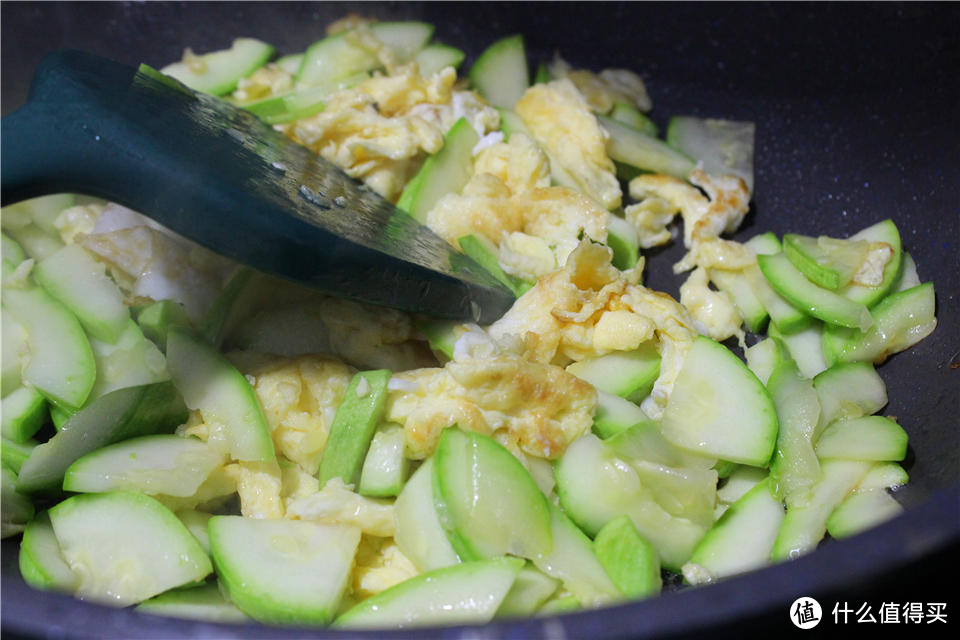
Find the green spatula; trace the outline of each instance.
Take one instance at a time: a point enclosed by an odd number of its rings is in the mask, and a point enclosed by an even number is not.
[[[53,193],[70,192],[97,196],[130,207],[221,254],[271,274],[291,279],[339,297],[433,315],[489,323],[501,316],[513,302],[513,295],[478,265],[402,211],[325,160],[281,135],[252,115],[221,100],[196,93],[156,72],[139,71],[87,53],[67,51],[48,55],[37,69],[27,105],[2,120],[2,204]]]

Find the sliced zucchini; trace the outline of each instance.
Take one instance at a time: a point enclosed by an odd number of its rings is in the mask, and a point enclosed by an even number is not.
[[[434,498],[441,524],[458,555],[465,560],[495,557],[508,553],[532,559],[551,550],[550,521],[546,499],[524,466],[502,446],[491,438],[474,432],[466,433],[452,426],[444,430],[436,449],[433,473]]]
[[[898,280],[902,265],[902,247],[900,234],[892,220],[887,219],[860,231],[848,239],[854,241],[865,240],[871,242],[884,242],[892,248],[893,254],[884,268],[882,281],[879,286],[873,287],[849,284],[837,292],[851,300],[871,308],[884,298],[891,290]]]
[[[28,353],[28,335],[26,329],[18,322],[14,316],[3,307],[0,311],[0,341],[2,341],[2,378],[0,378],[0,388],[2,388],[2,397],[5,397],[21,387],[23,362],[24,358]]]
[[[552,540],[553,544],[552,550],[533,559],[534,564],[546,574],[561,581],[565,590],[569,591],[575,599],[578,607],[581,602],[587,606],[596,606],[620,600],[623,596],[610,578],[594,552],[591,540],[576,526],[566,514],[553,504],[549,504]]]
[[[633,268],[637,265],[639,258],[639,238],[635,228],[623,218],[617,215],[609,214],[607,221],[607,244],[613,252],[612,265],[621,270],[628,270]]]
[[[639,423],[649,421],[649,419],[639,406],[618,396],[597,390],[598,398],[597,407],[592,428],[594,433],[604,440],[613,437]],[[659,426],[655,427],[659,434]]]
[[[441,354],[449,360],[453,360],[454,348],[457,338],[453,330],[457,326],[462,323],[458,321],[454,321],[430,318],[419,318],[415,321],[417,327],[424,335],[427,339],[431,349],[437,354]],[[440,358],[441,364],[444,360]]]
[[[870,242],[836,239],[823,236],[817,238],[796,234],[785,234],[783,238],[784,253],[793,265],[809,280],[819,286],[832,290],[836,290],[850,283],[870,251]]]
[[[94,384],[96,377],[96,367],[92,350],[88,339],[75,315],[61,303],[40,288],[18,289],[4,286],[3,295],[4,308],[27,330],[29,357],[22,371],[23,380],[38,390],[52,402],[72,410],[83,406]]]
[[[80,578],[76,593],[82,597],[120,605],[139,602],[172,588],[201,580],[213,571],[210,560],[196,540],[173,513],[154,499],[139,493],[117,492],[74,496],[50,509],[49,514],[53,529],[67,563]]]
[[[751,122],[716,119],[704,119],[686,116],[673,116],[669,122],[666,135],[667,144],[701,164],[707,173],[718,175],[733,174],[743,179],[748,189],[752,194],[754,179],[753,163],[754,155],[755,124]]]
[[[720,502],[730,504],[735,503],[760,482],[768,477],[768,473],[766,470],[747,466],[740,466],[732,472],[723,485],[717,491],[717,497]]]
[[[25,582],[36,589],[57,591],[71,593],[75,591],[79,583],[79,577],[67,563],[53,529],[48,513],[45,511],[38,514],[26,527],[20,547],[19,558],[20,570]]]
[[[296,75],[298,72],[303,60],[304,54],[301,53],[297,54],[293,54],[282,56],[275,61],[276,65],[291,75]]]
[[[783,360],[785,355],[783,350],[775,339],[767,338],[745,349],[745,355],[748,367],[765,386],[772,372]]]
[[[65,491],[78,492],[138,491],[149,494],[161,494],[179,497],[188,497],[194,495],[199,487],[214,469],[225,462],[224,458],[198,439],[162,434],[132,439],[101,448],[84,456],[72,464],[65,472],[63,487]]]
[[[244,613],[261,622],[277,624],[327,624],[332,620],[348,584],[361,533],[359,528],[348,525],[321,524],[300,520],[272,520],[247,518],[239,516],[214,516],[209,523],[211,551],[218,575],[231,601]]]
[[[333,420],[320,464],[318,476],[321,490],[332,478],[341,478],[345,484],[357,486],[368,450],[375,431],[383,416],[387,397],[387,385],[392,374],[388,369],[357,372],[351,380]]]
[[[167,340],[167,364],[173,382],[182,395],[187,406],[202,413],[204,421],[211,427],[208,443],[229,453],[233,459],[244,461],[272,461],[275,455],[269,427],[258,400],[248,380],[225,358],[206,343],[181,327],[170,328]]]
[[[663,142],[621,122],[601,115],[596,118],[609,135],[607,143],[607,151],[611,159],[641,170],[670,175],[684,180],[697,165],[686,155]]]
[[[556,465],[557,492],[564,510],[588,535],[596,535],[605,524],[619,516],[628,515],[640,534],[656,547],[664,567],[677,571],[687,559],[708,528],[687,519],[673,516],[657,503],[650,490],[644,486],[634,468],[613,454],[610,448],[592,434],[587,434],[572,443]],[[591,483],[584,483],[583,478],[591,478]]]
[[[850,362],[857,361],[881,363],[890,355],[905,350],[929,335],[936,326],[935,308],[936,304],[933,283],[928,282],[907,290],[889,295],[872,309],[873,325],[864,333],[855,333],[845,342],[838,356],[839,362]]]
[[[908,482],[909,476],[899,463],[887,462],[880,462],[873,465],[866,475],[856,487],[856,492],[864,492],[876,489],[896,489]]]
[[[28,440],[21,443],[15,442],[4,437],[0,444],[0,461],[2,461],[2,465],[8,468],[16,474],[19,474],[23,464],[38,445],[38,442],[34,440]]]
[[[434,458],[430,457],[420,466],[407,482],[394,504],[395,532],[395,541],[402,552],[423,572],[458,563],[460,559],[450,543],[442,526],[434,503],[433,490],[433,472]]]
[[[821,433],[824,428],[836,420],[856,418],[876,413],[887,404],[887,395],[885,385],[882,379],[870,363],[848,363],[833,366],[820,374],[813,380],[821,407],[821,411],[817,434]]]
[[[0,253],[2,253],[2,258],[3,262],[8,264],[13,267],[17,266],[27,258],[26,254],[17,242],[5,234],[0,234],[0,238],[2,238],[2,248],[0,248]]]
[[[827,530],[832,537],[840,539],[851,536],[878,525],[902,513],[904,509],[897,501],[881,488],[868,491],[854,493],[846,498],[833,512],[827,520]]]
[[[769,316],[767,310],[754,292],[747,275],[742,272],[719,269],[709,269],[709,277],[719,290],[728,294],[736,306],[748,329],[753,332],[760,332]]]
[[[494,558],[437,569],[402,582],[354,606],[337,619],[333,626],[341,628],[404,628],[431,625],[482,624],[491,620],[503,602],[523,566],[523,561],[517,558]]]
[[[874,322],[867,307],[850,299],[811,283],[790,262],[783,253],[771,255],[758,255],[757,259],[761,270],[774,289],[792,304],[810,315],[830,324],[859,329],[865,332]]]
[[[599,390],[624,398],[632,402],[639,402],[648,396],[660,372],[660,357],[654,340],[643,343],[637,350],[626,352],[616,352],[579,361],[566,366],[567,372],[590,383]]]
[[[484,98],[493,106],[511,109],[530,85],[529,73],[522,35],[512,35],[497,41],[488,47],[475,62],[469,73],[470,80]]]
[[[22,491],[33,492],[59,490],[66,470],[74,462],[86,454],[99,448],[131,437],[171,431],[186,420],[188,412],[179,394],[169,382],[152,385],[120,389],[97,399],[70,417],[53,438],[35,448],[20,470],[18,483]]]
[[[533,615],[557,590],[559,586],[559,581],[546,575],[529,563],[520,570],[512,586],[495,614],[495,618],[523,617]]]
[[[609,115],[611,119],[615,120],[640,131],[646,135],[655,138],[659,136],[659,130],[652,120],[632,105],[624,102],[617,102]]]
[[[156,345],[145,337],[136,322],[128,318],[123,332],[114,344],[105,343],[91,337],[90,342],[97,365],[97,375],[95,383],[87,402],[119,388],[163,382],[169,379],[165,358]]]
[[[506,273],[499,264],[497,247],[484,236],[477,234],[471,234],[458,239],[461,250],[513,292],[516,297],[521,296],[535,284]]]
[[[22,532],[35,514],[35,509],[31,499],[21,493],[17,476],[13,471],[5,466],[1,466],[0,473],[0,512],[0,538],[5,538]]]
[[[152,303],[141,310],[136,319],[144,336],[152,341],[160,348],[166,350],[166,339],[169,328],[173,326],[189,326],[189,320],[182,304],[169,300],[162,300]]]
[[[895,292],[904,291],[921,284],[921,281],[918,274],[916,264],[912,257],[909,253],[903,252],[903,264],[900,277],[896,285],[893,290]]]
[[[30,224],[34,224],[48,236],[59,239],[59,232],[55,225],[55,221],[64,210],[74,205],[77,197],[73,194],[54,194],[30,199],[6,206],[2,208],[3,229],[21,228]],[[4,254],[4,260],[9,259]]]
[[[118,286],[107,276],[105,265],[97,261],[79,245],[69,245],[41,261],[32,272],[35,281],[76,315],[87,332],[96,339],[109,343],[115,343],[127,327],[131,315],[123,300],[123,295]]]
[[[405,433],[402,426],[388,423],[380,426],[374,434],[365,458],[363,464],[357,491],[362,495],[377,497],[396,497],[402,489],[408,474],[408,460],[404,457]]]
[[[662,585],[659,558],[654,547],[639,534],[628,516],[622,516],[607,523],[598,533],[593,543],[596,556],[616,586],[625,597],[631,599],[645,598],[659,593]]]
[[[771,489],[777,497],[786,499],[788,505],[792,505],[795,496],[805,494],[807,489],[817,482],[820,476],[820,465],[814,451],[813,440],[819,418],[820,408],[818,397],[811,380],[803,377],[792,360],[786,360],[774,370],[767,385],[777,411],[779,426],[776,449],[770,465]]]
[[[697,454],[755,466],[765,466],[774,450],[777,436],[777,415],[770,395],[753,373],[731,352],[714,341],[699,335],[688,352],[664,412],[661,425],[664,436],[675,445]]]
[[[331,92],[329,87],[309,87],[270,97],[243,105],[243,108],[249,111],[268,124],[281,124],[309,117],[321,112],[325,107],[325,101]],[[337,85],[337,89],[347,88],[361,82],[367,78],[366,73],[345,78]]]
[[[868,462],[832,459],[822,461],[821,467],[822,473],[820,480],[788,507],[787,512],[776,539],[772,554],[774,560],[794,559],[813,550],[826,533],[826,522],[833,511],[844,500],[866,475],[872,464]]]
[[[841,458],[857,460],[882,461],[902,461],[906,455],[908,435],[894,420],[880,416],[867,416],[848,420],[835,421],[827,427],[820,436],[816,445],[816,454],[822,458]]]
[[[48,414],[46,400],[42,394],[30,387],[22,387],[3,398],[0,408],[2,415],[2,437],[16,443],[23,443],[35,435],[45,422]]]
[[[628,428],[608,439],[605,443],[616,456],[634,466],[641,462],[649,462],[670,467],[683,467],[693,469],[709,469],[714,466],[716,459],[703,457],[688,453],[676,447],[664,438],[658,423],[646,418],[635,423]]]
[[[806,377],[811,379],[828,368],[827,362],[823,350],[823,342],[822,337],[825,326],[820,321],[812,320],[807,326],[792,332],[783,332],[775,324],[769,327],[768,332],[769,336],[778,340],[785,346],[789,355],[795,362],[800,372]]]
[[[772,493],[770,480],[764,479],[733,504],[707,533],[694,552],[689,562],[706,570],[711,579],[718,579],[752,570],[769,564],[772,550],[785,516],[782,504]],[[698,573],[687,570],[684,574],[689,582]]]
[[[8,234],[20,245],[28,257],[37,261],[41,261],[54,254],[65,246],[59,236],[49,234],[36,225],[32,223],[22,227],[7,229]]]
[[[239,38],[234,40],[230,48],[201,55],[191,62],[176,62],[161,69],[162,73],[172,77],[194,90],[218,96],[228,94],[236,88],[239,80],[250,75],[269,60],[276,50],[267,43],[251,38]]]
[[[449,46],[441,44],[431,44],[419,51],[414,58],[417,63],[420,75],[424,77],[429,77],[447,67],[459,68],[465,58],[465,54],[462,50]]]
[[[405,188],[397,203],[398,208],[403,209],[420,222],[424,222],[428,213],[443,196],[449,193],[458,193],[468,181],[472,171],[472,150],[479,140],[477,133],[465,118],[460,118],[445,135],[443,147],[435,154],[428,158],[419,171]]]
[[[200,586],[174,589],[144,601],[135,608],[136,612],[156,615],[219,623],[239,623],[251,620],[235,606],[225,599],[216,581],[212,581]]]

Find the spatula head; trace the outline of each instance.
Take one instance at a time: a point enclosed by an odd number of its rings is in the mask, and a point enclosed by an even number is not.
[[[53,192],[78,192],[102,197],[128,206],[215,251],[267,273],[291,279],[336,296],[420,313],[487,323],[504,314],[515,298],[482,268],[404,212],[327,161],[290,140],[249,113],[222,100],[197,93],[155,72],[136,70],[90,54],[68,51],[49,55],[38,68],[27,106],[3,120],[4,202]]]

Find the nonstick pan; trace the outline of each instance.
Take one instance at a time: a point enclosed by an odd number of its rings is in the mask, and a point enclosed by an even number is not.
[[[397,638],[621,638],[694,636],[709,631],[715,638],[791,630],[787,609],[798,596],[815,596],[823,607],[824,625],[834,625],[833,606],[871,604],[875,615],[882,602],[946,602],[953,590],[938,586],[931,577],[953,568],[960,532],[960,449],[956,435],[960,420],[960,336],[957,299],[960,294],[960,73],[960,6],[947,4],[813,4],[481,3],[7,3],[2,3],[2,111],[6,115],[24,101],[34,67],[44,53],[61,48],[83,49],[127,63],[161,66],[180,57],[184,45],[202,51],[226,47],[235,36],[251,36],[271,42],[283,53],[298,52],[322,36],[325,24],[350,12],[386,19],[419,19],[437,24],[435,38],[468,50],[465,68],[488,43],[508,33],[524,33],[529,56],[535,61],[548,60],[556,49],[575,65],[588,68],[625,67],[642,73],[654,102],[653,118],[662,126],[673,113],[751,120],[757,123],[756,186],[752,210],[737,238],[765,230],[844,236],[888,216],[895,220],[923,278],[936,284],[939,327],[929,338],[879,368],[889,390],[888,414],[895,415],[911,436],[906,467],[912,479],[896,497],[908,508],[903,515],[875,529],[842,542],[829,541],[809,556],[699,589],[671,590],[655,599],[602,610],[487,626],[398,633]],[[18,538],[3,542],[2,622],[4,637],[163,638],[341,637],[332,632],[246,626],[230,627],[154,617],[84,603],[68,597],[31,590],[20,579],[16,564]],[[680,282],[670,271],[683,248],[676,245],[648,256],[647,285],[676,294]]]

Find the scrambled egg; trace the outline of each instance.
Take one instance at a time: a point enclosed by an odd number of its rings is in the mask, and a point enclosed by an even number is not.
[[[403,425],[406,438],[406,456],[413,459],[423,459],[432,454],[443,430],[455,424],[462,429],[492,435],[504,430],[521,450],[533,456],[552,459],[561,456],[568,444],[587,431],[592,424],[597,398],[596,389],[559,367],[535,362],[510,355],[499,355],[494,357],[474,359],[468,356],[450,362],[443,369],[431,368],[398,373],[393,377],[401,383],[392,385],[387,401],[386,420]]]
[[[673,267],[675,272],[687,271],[695,266],[721,266],[725,268],[744,268],[753,262],[753,253],[732,243],[718,239],[721,234],[736,231],[748,210],[750,196],[745,183],[741,178],[732,175],[716,177],[697,169],[689,175],[692,185],[673,177],[659,174],[645,174],[632,179],[629,185],[630,195],[641,202],[625,208],[626,218],[634,223],[644,245],[653,246],[667,242],[671,238],[666,228],[676,213],[680,213],[684,222],[684,244],[689,250],[686,256]],[[712,252],[713,264],[707,265],[700,252]],[[701,193],[696,187],[700,187],[706,194]]]
[[[639,268],[623,273],[611,265],[612,253],[609,248],[585,241],[570,255],[564,268],[541,278],[535,286],[520,298],[504,316],[490,327],[491,337],[501,342],[512,337],[522,342],[524,356],[532,361],[565,366],[571,362],[612,352],[632,350],[645,340],[655,338],[662,359],[660,376],[643,408],[652,418],[660,415],[687,352],[697,334],[695,323],[685,308],[667,294],[650,290],[638,284],[640,275]]]
[[[270,427],[272,439],[277,452],[312,474],[317,472],[333,418],[354,372],[350,367],[338,361],[318,356],[305,356],[295,359],[276,359],[271,364],[247,372]]]
[[[454,90],[456,74],[451,66],[428,78],[420,76],[415,64],[396,68],[391,75],[377,75],[351,88],[336,92],[328,98],[324,111],[286,126],[285,130],[288,135],[342,168],[350,176],[363,180],[387,199],[394,199],[419,166],[424,154],[436,153],[442,146],[444,133],[461,117],[466,117],[480,136],[499,127],[499,113],[486,105],[474,93]]]
[[[629,104],[644,112],[652,110],[652,102],[641,77],[627,69],[606,69],[597,74],[587,70],[574,69],[557,54],[549,67],[552,78],[566,78],[572,81],[583,95],[592,110],[604,114],[610,112],[617,102]]]
[[[88,208],[84,214],[67,209],[58,219],[68,236],[109,266],[112,275],[128,296],[128,302],[169,299],[183,304],[191,321],[199,321],[216,298],[233,269],[233,263],[161,227],[150,219],[119,205],[109,204],[97,217],[91,232],[74,231],[77,226],[87,225],[94,210]]]
[[[620,206],[622,193],[613,162],[606,153],[607,133],[599,124],[583,97],[570,80],[562,79],[545,84],[536,84],[529,88],[517,102],[514,108],[537,143],[541,145],[552,161],[556,161],[581,187],[583,192],[609,210]]]
[[[273,63],[268,63],[249,76],[239,79],[237,88],[232,95],[233,100],[242,105],[287,93],[293,89],[294,81],[293,75]]]
[[[704,267],[697,267],[690,275],[686,281],[680,288],[680,302],[689,312],[701,334],[706,335],[715,340],[722,341],[733,336],[737,336],[742,345],[745,337],[741,327],[743,320],[737,308],[726,292],[710,290],[707,271]]]
[[[354,598],[365,599],[389,588],[420,573],[410,560],[403,554],[392,538],[387,538],[364,535],[357,550],[352,582],[350,588]]]
[[[340,478],[332,478],[323,488],[310,494],[291,498],[286,504],[286,517],[323,523],[356,525],[366,534],[382,537],[393,537],[395,528],[392,502],[384,500],[367,498],[354,492],[345,485]]]

